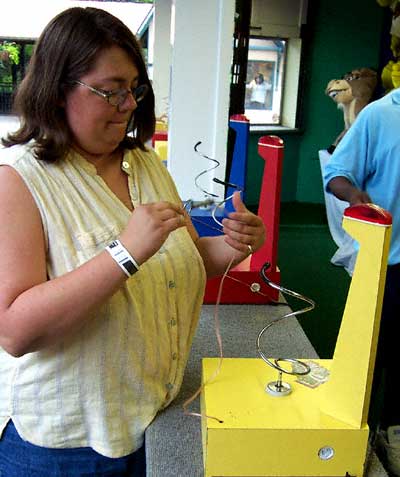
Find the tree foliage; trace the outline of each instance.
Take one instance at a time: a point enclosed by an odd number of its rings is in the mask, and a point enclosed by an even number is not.
[[[20,46],[15,43],[15,42],[4,41],[0,43],[0,61],[5,62],[9,62],[12,64],[18,65],[19,64],[20,54]]]

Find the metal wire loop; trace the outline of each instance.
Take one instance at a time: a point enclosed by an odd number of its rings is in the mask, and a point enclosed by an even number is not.
[[[196,187],[203,192],[206,196],[217,197],[219,196],[215,194],[207,191],[200,186],[198,182],[198,179],[205,174],[217,168],[220,164],[220,162],[206,155],[200,151],[199,152],[198,148],[202,142],[198,141],[194,146],[194,151],[198,154],[204,158],[209,160],[213,162],[215,165],[203,171],[196,176],[194,180]]]
[[[203,171],[197,175],[194,180],[196,187],[203,192],[207,196],[215,197],[219,197],[219,196],[210,192],[205,190],[199,185],[198,180],[201,176],[215,169],[220,166],[220,162],[217,160],[208,156],[202,152],[197,149],[203,143],[199,140],[194,146],[194,151],[201,156],[206,159],[213,162],[216,165]],[[212,178],[213,182],[224,186],[233,188],[239,191],[243,191],[243,188],[241,186],[225,181],[221,180],[217,178]],[[228,200],[229,200],[229,197],[220,203],[217,207]]]
[[[280,358],[273,361],[267,357],[261,348],[261,339],[264,333],[272,326],[285,319],[303,314],[315,308],[315,302],[311,299],[299,293],[281,286],[271,281],[266,275],[266,271],[270,266],[269,262],[263,265],[260,273],[262,278],[266,284],[275,289],[280,291],[283,294],[289,295],[309,304],[307,307],[288,313],[265,326],[259,333],[256,342],[257,351],[261,358],[270,366],[280,372],[291,375],[307,375],[310,371],[310,367],[305,363],[297,359],[285,358]],[[289,371],[278,364],[282,361],[289,362],[298,364],[304,371]]]
[[[204,189],[200,186],[198,181],[200,177],[209,172],[217,168],[221,163],[215,159],[208,156],[202,152],[197,149],[203,143],[199,140],[194,146],[194,151],[201,156],[206,159],[212,161],[215,165],[203,171],[196,176],[194,180],[196,187],[206,195],[206,197],[211,197],[218,198],[219,196]],[[223,227],[222,222],[217,219],[216,214],[217,210],[233,197],[233,194],[217,202],[219,203],[214,202],[215,206],[211,214],[214,221],[217,224],[221,227]],[[241,192],[243,191],[243,188],[237,185],[221,180],[217,178],[213,178],[213,182],[224,186],[233,188]],[[192,206],[190,210],[194,207]]]

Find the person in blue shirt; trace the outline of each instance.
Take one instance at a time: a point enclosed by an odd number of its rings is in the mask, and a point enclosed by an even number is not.
[[[393,218],[392,233],[382,313],[381,324],[372,396],[372,408],[377,407],[374,403],[379,393],[383,393],[383,408],[380,413],[377,451],[392,475],[400,476],[400,410],[395,389],[398,372],[398,358],[397,349],[399,345],[400,331],[400,204],[399,196],[400,188],[400,89],[396,89],[384,97],[366,106],[361,112],[332,155],[323,172],[324,187],[338,198],[347,201],[351,205],[366,203],[374,203],[390,212]]]

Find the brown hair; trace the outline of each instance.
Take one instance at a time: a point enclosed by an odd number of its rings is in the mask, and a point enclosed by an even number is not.
[[[19,115],[21,123],[19,129],[2,140],[3,145],[7,147],[17,144],[23,144],[35,140],[34,153],[38,159],[53,161],[65,156],[70,148],[72,135],[66,119],[64,110],[61,106],[72,81],[80,78],[91,70],[100,51],[115,45],[125,50],[131,58],[139,73],[139,84],[148,84],[149,90],[144,99],[139,103],[127,132],[134,131],[134,137],[127,134],[121,143],[121,147],[145,149],[145,142],[150,139],[154,132],[155,121],[154,104],[154,94],[147,73],[140,46],[133,33],[116,17],[101,9],[76,7],[63,11],[48,23],[37,42],[25,77],[19,86],[14,103],[15,112]]]

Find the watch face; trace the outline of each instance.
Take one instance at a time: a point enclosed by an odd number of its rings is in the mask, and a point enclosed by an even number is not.
[[[327,460],[331,459],[334,455],[334,450],[332,447],[326,446],[321,448],[320,448],[318,452],[318,455],[321,460]]]

